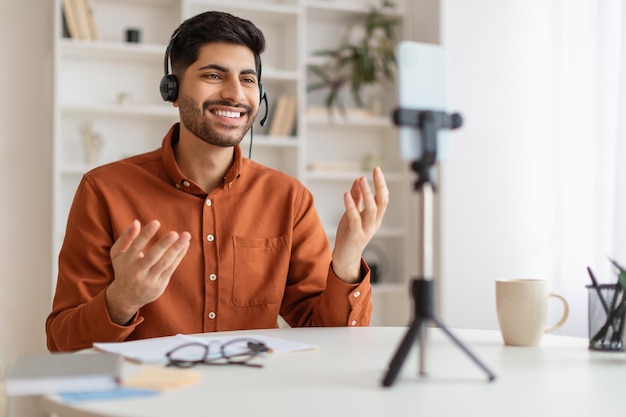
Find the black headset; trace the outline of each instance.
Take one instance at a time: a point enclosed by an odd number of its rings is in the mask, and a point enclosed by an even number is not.
[[[178,88],[179,90],[178,81],[176,75],[169,73],[170,55],[173,44],[179,33],[177,30],[171,38],[165,52],[164,61],[164,75],[161,79],[159,88],[161,96],[164,101],[173,102],[178,98]],[[265,113],[260,122],[261,126],[264,126],[268,118],[268,103],[266,94],[261,83],[262,67],[261,61],[259,57],[258,81],[259,93],[259,104],[264,101],[265,105]]]

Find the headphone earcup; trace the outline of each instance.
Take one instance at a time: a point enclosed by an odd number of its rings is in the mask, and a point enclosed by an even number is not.
[[[160,92],[161,96],[164,101],[175,102],[178,96],[178,84],[177,77],[172,74],[164,75],[161,80],[160,85]]]

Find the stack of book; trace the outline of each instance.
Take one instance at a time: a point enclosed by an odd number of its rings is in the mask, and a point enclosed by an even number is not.
[[[73,39],[86,40],[99,40],[100,38],[98,27],[95,20],[92,0],[63,0],[62,10],[64,26],[64,35]]]
[[[5,377],[5,391],[7,396],[41,395],[71,392],[90,392],[111,390],[119,387],[121,375],[122,356],[111,353],[85,354],[59,353],[42,353],[23,356],[8,367]]]
[[[297,102],[295,96],[280,96],[277,101],[276,105],[273,112],[273,117],[270,124],[268,135],[271,136],[289,136],[293,133],[295,126]]]

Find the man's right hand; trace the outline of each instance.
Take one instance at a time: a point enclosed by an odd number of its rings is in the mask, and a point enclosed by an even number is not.
[[[106,291],[106,301],[109,314],[112,321],[120,325],[127,325],[138,310],[143,306],[155,300],[161,296],[169,283],[171,276],[187,252],[191,237],[190,233],[170,231],[145,250],[161,226],[159,222],[155,220],[148,223],[142,228],[138,220],[134,220],[128,229],[123,232],[111,248],[110,252],[115,278]]]

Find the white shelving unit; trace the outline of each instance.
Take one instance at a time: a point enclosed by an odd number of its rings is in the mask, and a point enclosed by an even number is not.
[[[307,93],[307,86],[311,81],[310,65],[318,61],[312,52],[334,47],[346,26],[368,13],[369,0],[92,0],[94,15],[100,34],[99,41],[77,40],[62,37],[62,0],[55,0],[55,81],[53,171],[53,223],[54,249],[53,280],[56,281],[56,260],[63,238],[67,216],[74,193],[83,173],[95,166],[159,147],[165,133],[178,118],[176,109],[161,100],[158,90],[158,83],[163,74],[164,51],[174,29],[186,18],[207,10],[222,10],[250,20],[263,30],[267,41],[267,51],[262,55],[263,67],[262,81],[269,100],[270,116],[268,126],[254,126],[253,159],[282,170],[300,179],[315,195],[317,207],[330,239],[334,240],[336,226],[343,211],[342,193],[349,189],[353,180],[362,174],[371,179],[371,173],[361,167],[368,154],[378,157],[384,170],[391,194],[391,202],[383,226],[372,241],[372,250],[384,258],[379,282],[374,285],[374,313],[372,325],[405,325],[409,319],[408,277],[412,275],[416,230],[412,220],[411,177],[399,155],[396,130],[388,117],[394,97],[383,97],[381,114],[373,116],[328,117],[325,111],[311,111],[323,107],[323,93]],[[297,96],[296,130],[292,136],[280,137],[267,135],[276,102],[281,95]],[[86,161],[80,128],[87,123],[103,142],[96,161]],[[124,37],[127,28],[138,28],[141,32],[141,43],[126,43]],[[346,165],[345,170],[313,169],[317,164],[330,163]],[[399,16],[403,16],[404,1],[396,1]],[[241,145],[245,156],[248,152],[249,136]]]

